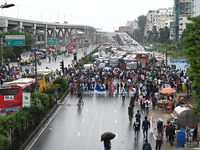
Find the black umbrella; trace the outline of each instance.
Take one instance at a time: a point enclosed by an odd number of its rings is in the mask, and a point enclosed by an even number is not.
[[[102,140],[106,139],[110,139],[110,140],[114,138],[115,138],[116,135],[114,133],[110,132],[106,132],[101,135]]]

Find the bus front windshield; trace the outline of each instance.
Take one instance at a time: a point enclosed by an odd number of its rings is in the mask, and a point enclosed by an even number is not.
[[[142,61],[146,60],[147,56],[145,55],[138,55],[138,60]]]
[[[141,67],[143,68],[147,67],[147,66],[146,62],[141,62]]]
[[[42,80],[42,76],[38,76],[37,74],[37,81]],[[27,78],[35,78],[35,75],[28,75]]]
[[[118,64],[119,60],[118,62],[118,59],[110,59],[110,64]]]
[[[137,64],[127,64],[127,69],[137,69]]]

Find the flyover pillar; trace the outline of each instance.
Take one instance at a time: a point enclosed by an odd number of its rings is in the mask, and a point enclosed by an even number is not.
[[[1,20],[0,22],[0,26],[3,27],[3,33],[6,33],[8,30],[8,20]]]
[[[44,47],[47,48],[47,31],[48,25],[44,25]]]

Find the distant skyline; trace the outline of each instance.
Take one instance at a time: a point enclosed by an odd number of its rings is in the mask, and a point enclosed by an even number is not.
[[[148,10],[156,10],[160,8],[164,8],[173,7],[173,0],[168,0],[164,1],[160,0],[141,0],[137,1],[129,0],[119,1],[109,0],[111,1],[102,0],[98,2],[90,0],[86,0],[82,1],[81,0],[71,1],[65,1],[59,0],[55,1],[39,0],[30,1],[30,0],[0,0],[0,5],[5,4],[5,1],[7,1],[7,4],[13,3],[16,6],[9,8],[1,9],[0,15],[3,16],[12,17],[22,19],[28,19],[37,21],[52,22],[57,22],[64,23],[65,20],[71,24],[81,24],[93,26],[94,28],[98,28],[103,31],[113,32],[114,30],[118,30],[119,26],[125,26],[126,22],[129,21],[137,20],[137,17],[141,15],[146,15],[148,12]]]

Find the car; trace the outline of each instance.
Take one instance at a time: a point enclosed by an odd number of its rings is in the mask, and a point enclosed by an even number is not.
[[[105,71],[108,71],[113,69],[110,67],[106,67],[102,69]]]
[[[108,63],[105,63],[103,62],[99,64],[98,67],[99,68],[104,68],[108,66]]]
[[[92,64],[85,64],[83,67],[85,70],[94,69],[94,65]]]

